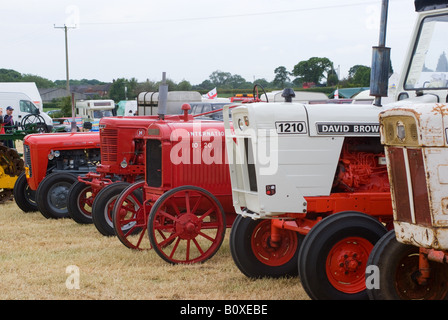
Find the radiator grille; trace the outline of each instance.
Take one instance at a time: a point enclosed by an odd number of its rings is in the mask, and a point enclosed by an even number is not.
[[[104,163],[117,163],[118,145],[118,133],[116,129],[106,129],[101,130],[101,161]]]

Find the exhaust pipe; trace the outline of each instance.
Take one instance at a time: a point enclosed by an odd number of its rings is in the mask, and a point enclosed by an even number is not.
[[[374,102],[375,106],[381,107],[381,97],[387,97],[388,93],[388,85],[390,61],[390,48],[386,47],[385,48],[386,38],[387,21],[388,7],[389,0],[383,0],[382,5],[380,31],[379,44],[377,47],[373,47],[372,61],[370,85],[370,95],[375,97]]]
[[[159,86],[158,107],[158,111],[159,119],[163,121],[166,114],[167,109],[168,91],[168,86],[166,82],[166,72],[162,72],[162,82]]]

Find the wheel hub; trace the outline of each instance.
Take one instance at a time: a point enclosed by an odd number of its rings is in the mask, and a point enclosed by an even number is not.
[[[200,219],[195,215],[193,214],[188,214],[186,213],[181,215],[175,225],[176,233],[178,233],[180,238],[186,240],[195,238],[199,233],[202,227],[202,223]]]
[[[53,189],[50,194],[50,200],[53,206],[60,209],[66,207],[67,201],[68,192],[68,188],[67,188],[63,186],[58,186],[54,188]]]

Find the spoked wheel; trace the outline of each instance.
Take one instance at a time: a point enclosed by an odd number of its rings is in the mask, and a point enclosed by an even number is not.
[[[226,227],[224,210],[218,200],[209,192],[201,188],[194,186],[183,186],[171,190],[163,194],[154,204],[149,215],[148,228],[148,232],[151,244],[153,248],[161,258],[168,262],[173,264],[186,263],[196,263],[203,262],[209,259],[217,252],[221,245],[225,235]]]
[[[365,272],[369,255],[375,244],[387,231],[381,223],[372,217],[358,212],[341,212],[329,216],[316,224],[306,236],[299,252],[298,261],[298,269],[303,288],[312,299],[319,300],[328,300],[332,299],[343,300],[355,299],[353,300],[367,299],[365,279]]]
[[[112,212],[112,217],[115,233],[119,240],[128,248],[140,250],[151,249],[149,241],[144,241],[147,227],[147,215],[143,203],[143,191],[142,191],[145,181],[140,181],[130,185],[122,191],[116,200]]]
[[[47,124],[46,124],[44,119],[41,115],[37,114],[28,114],[23,118],[21,122],[21,126],[24,131],[34,131],[40,133],[48,133],[49,131]]]
[[[230,235],[230,248],[233,260],[242,273],[249,277],[257,278],[262,277],[270,277],[293,276],[297,276],[297,257],[299,249],[303,236],[293,231],[284,229],[280,230],[281,240],[275,244],[271,242],[271,220],[263,219],[256,220],[238,215],[233,223]]]
[[[67,204],[69,216],[76,222],[82,224],[92,224],[92,207],[94,198],[93,197],[91,185],[86,184],[81,181],[76,181],[69,190],[68,195],[68,200]]]
[[[70,173],[60,172],[62,173],[53,173],[45,177],[39,185],[36,193],[37,205],[39,210],[43,216],[50,219],[69,218],[67,205],[68,197],[68,191],[73,183],[77,182],[77,176]]]
[[[446,300],[448,297],[448,265],[436,262],[429,261],[430,267],[430,277],[426,284],[419,284],[416,279],[419,273],[419,248],[415,246],[403,244],[396,240],[395,231],[391,230],[376,244],[369,257],[368,264],[374,266],[378,267],[378,277],[371,278],[379,282],[375,285],[366,273],[366,282],[371,283],[368,293],[369,298],[373,300]]]

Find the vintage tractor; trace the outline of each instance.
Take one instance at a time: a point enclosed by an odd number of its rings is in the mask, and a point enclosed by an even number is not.
[[[113,220],[117,236],[125,246],[135,249],[153,248],[159,256],[170,263],[191,263],[202,262],[212,257],[221,246],[226,229],[231,226],[235,217],[231,196],[229,171],[225,156],[224,125],[222,121],[195,120],[193,116],[188,114],[189,105],[184,105],[185,114],[181,117],[167,116],[162,120],[153,122],[148,128],[146,138],[146,164],[145,181],[132,184],[122,192],[116,201],[113,212]],[[150,246],[143,242],[146,229],[148,231]],[[143,201],[141,207],[134,206],[137,201]],[[136,192],[143,190],[142,195]],[[130,204],[129,199],[135,199]]]
[[[254,278],[299,275],[303,288],[312,299],[367,299],[365,275],[369,255],[375,244],[392,226],[392,204],[384,148],[380,140],[378,114],[385,109],[380,107],[381,97],[387,95],[387,83],[388,73],[384,71],[390,60],[390,50],[385,45],[385,26],[387,7],[384,0],[379,46],[373,48],[371,95],[375,96],[375,104],[304,104],[291,101],[296,94],[291,90],[284,90],[283,95],[285,101],[281,103],[257,103],[244,105],[233,109],[231,122],[224,109],[228,160],[230,168],[233,204],[237,215],[230,234],[230,249],[234,262],[244,275]]]
[[[448,30],[448,1],[415,1],[416,9],[419,13],[416,26],[397,91],[402,98],[393,107],[380,113],[381,137],[385,146],[394,212],[394,229],[386,234],[375,246],[368,261],[370,272],[366,273],[366,282],[369,286],[368,292],[370,299],[403,300],[417,299],[422,300],[437,299],[446,300],[448,296],[448,136],[447,106],[448,86],[446,79],[448,69],[442,69],[440,64],[448,49],[446,42],[446,34]]]
[[[97,170],[78,176],[77,181],[70,187],[67,204],[69,216],[78,223],[93,223],[100,233],[107,236],[114,235],[114,231],[110,214],[110,210],[113,206],[115,199],[127,185],[144,178],[144,142],[143,137],[149,124],[157,119],[157,116],[147,116],[143,117],[107,117],[100,120],[99,127],[101,158],[101,162],[95,169]]]
[[[31,134],[26,136],[23,141],[25,170],[18,178],[14,186],[14,199],[19,208],[26,212],[39,210],[47,218],[59,218],[68,217],[66,202],[69,188],[77,179],[78,175],[94,171],[100,160],[100,142],[98,133],[81,132],[79,133],[59,133]]]

